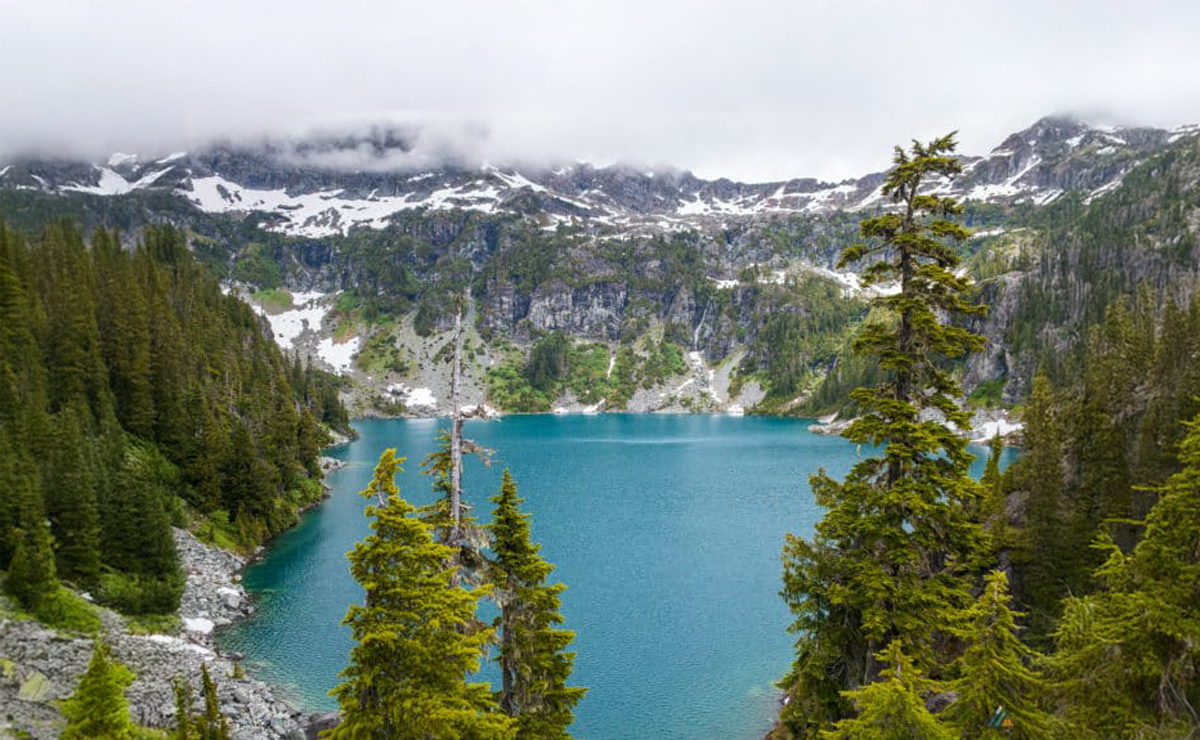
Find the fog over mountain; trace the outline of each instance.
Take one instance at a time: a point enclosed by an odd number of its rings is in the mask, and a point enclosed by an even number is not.
[[[0,15],[0,155],[33,150],[99,157],[115,150],[165,154],[218,139],[362,129],[375,123],[420,128],[422,134],[401,163],[420,170],[446,161],[566,161],[668,163],[703,176],[762,182],[804,174],[835,181],[880,167],[880,154],[901,140],[960,129],[964,151],[980,151],[1051,110],[1076,113],[1094,122],[1172,127],[1200,119],[1200,96],[1185,94],[1200,63],[1192,29],[1200,26],[1200,6],[1185,2],[770,3],[766,2],[441,3],[111,2],[33,2],[2,0]],[[327,164],[357,168],[360,162],[339,160]]]

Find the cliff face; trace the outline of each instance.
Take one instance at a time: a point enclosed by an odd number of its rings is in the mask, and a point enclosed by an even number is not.
[[[472,322],[471,394],[486,398],[489,373],[520,364],[532,344],[547,333],[561,331],[578,344],[605,343],[614,362],[620,346],[630,346],[643,365],[662,341],[699,356],[707,369],[724,371],[734,389],[752,380],[784,407],[812,392],[837,362],[872,292],[862,290],[854,266],[834,268],[840,250],[857,240],[858,220],[885,207],[878,173],[834,184],[805,179],[756,184],[703,180],[685,172],[577,165],[540,169],[443,167],[426,172],[392,171],[379,164],[405,146],[403,133],[383,130],[358,139],[223,146],[146,161],[120,154],[105,163],[18,161],[0,167],[0,209],[29,229],[60,214],[132,230],[145,221],[166,220],[190,228],[197,253],[214,271],[261,303],[282,342],[363,383],[363,398],[388,396],[389,385],[434,389],[456,293],[468,292]],[[963,174],[952,183],[930,183],[932,190],[966,199],[965,221],[978,234],[964,248],[967,268],[992,311],[972,325],[989,339],[988,348],[968,361],[963,375],[968,388],[1001,378],[1007,399],[1020,398],[1042,354],[1067,352],[1114,298],[1143,283],[1182,299],[1194,288],[1197,262],[1196,129],[1100,128],[1067,118],[1047,118],[1009,137],[985,156],[965,156]],[[683,383],[686,371],[667,381],[652,367],[638,383],[666,391]],[[372,165],[348,172],[329,165],[351,149]],[[712,395],[691,393],[692,402],[711,406]]]

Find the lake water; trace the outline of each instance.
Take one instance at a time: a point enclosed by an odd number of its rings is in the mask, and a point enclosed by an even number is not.
[[[769,729],[779,701],[774,682],[789,668],[793,638],[785,632],[790,616],[778,594],[781,584],[780,552],[785,531],[808,535],[820,515],[806,477],[822,467],[840,479],[856,459],[856,447],[840,438],[808,433],[809,420],[728,416],[607,414],[592,416],[511,416],[495,422],[467,422],[465,435],[497,453],[490,470],[470,457],[464,467],[464,491],[478,518],[488,520],[503,468],[510,468],[533,519],[533,535],[568,590],[562,598],[567,627],[576,631],[574,684],[591,688],[576,710],[575,736],[592,740],[758,740]],[[260,605],[256,618],[221,633],[222,647],[249,655],[248,668],[259,677],[285,685],[299,705],[313,711],[337,708],[327,694],[346,664],[352,642],[341,621],[349,604],[362,601],[362,591],[349,575],[345,553],[370,532],[361,496],[382,450],[394,446],[408,461],[400,480],[401,494],[416,506],[431,501],[430,479],[418,471],[446,422],[431,420],[372,420],[355,423],[361,438],[330,453],[348,464],[328,477],[332,498],[272,544],[265,557],[245,573],[245,583]]]

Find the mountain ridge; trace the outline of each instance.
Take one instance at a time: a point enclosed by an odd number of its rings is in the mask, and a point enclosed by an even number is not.
[[[484,164],[476,168],[451,165],[431,170],[346,170],[319,165],[321,155],[357,155],[371,146],[375,162],[386,162],[388,151],[405,151],[404,139],[376,133],[367,137],[250,145],[222,144],[142,162],[136,155],[115,153],[103,164],[73,160],[17,159],[0,168],[0,188],[115,196],[140,190],[169,191],[208,213],[261,213],[267,229],[292,236],[316,238],[348,233],[355,228],[384,229],[398,213],[415,210],[457,210],[535,215],[547,231],[562,225],[655,232],[722,227],[728,223],[804,213],[817,214],[882,207],[882,171],[836,182],[802,177],[759,183],[702,179],[685,170],[654,171],[624,164],[596,167],[586,163],[530,167]],[[964,174],[934,191],[978,202],[1011,204],[1026,201],[1042,206],[1070,190],[1085,190],[1094,195],[1113,187],[1133,165],[1182,137],[1200,132],[1196,125],[1167,128],[1092,126],[1072,117],[1044,117],[1023,131],[1012,134],[984,156],[962,156]]]

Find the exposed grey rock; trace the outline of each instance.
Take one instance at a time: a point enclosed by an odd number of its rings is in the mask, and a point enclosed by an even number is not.
[[[201,669],[205,664],[216,682],[221,703],[235,737],[269,740],[301,738],[308,720],[279,694],[275,687],[250,677],[235,680],[233,658],[216,652],[212,633],[185,629],[176,635],[131,635],[125,630],[122,618],[107,610],[101,610],[113,656],[131,669],[137,677],[126,693],[132,719],[149,727],[172,728],[176,722],[173,683],[178,676],[188,679],[196,691],[195,711],[201,711]],[[57,738],[62,721],[51,702],[72,694],[91,657],[94,645],[90,638],[59,634],[30,621],[0,620],[0,705],[14,717],[13,727],[29,732],[32,738]],[[180,612],[184,619],[206,619],[214,623],[227,623],[253,612],[237,574],[245,561],[242,557],[199,542],[188,533],[176,529],[175,538],[187,579]]]

